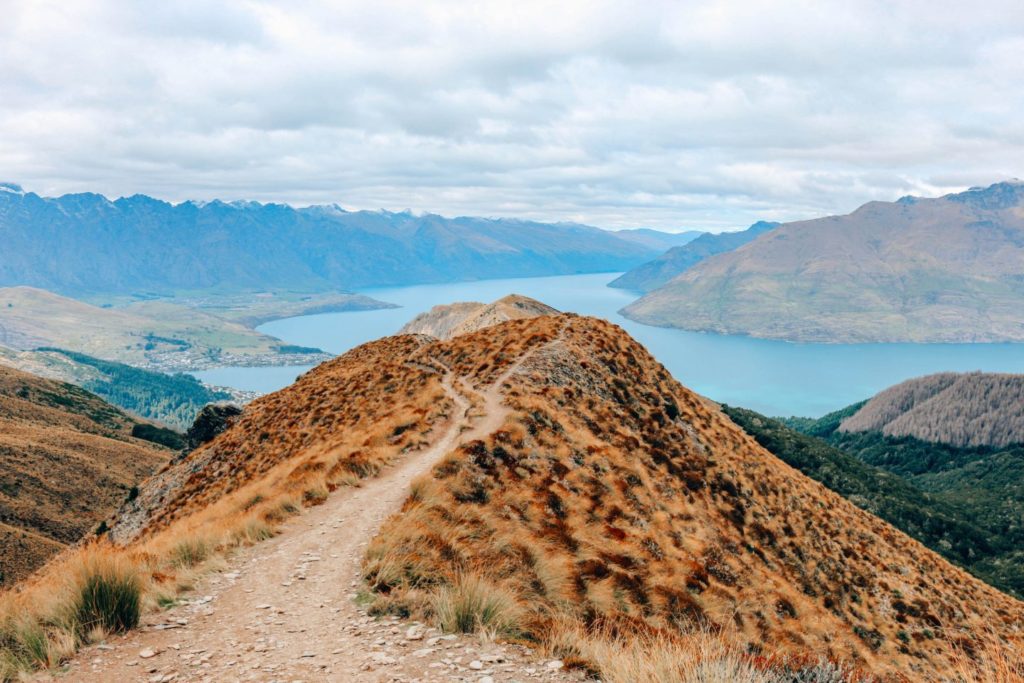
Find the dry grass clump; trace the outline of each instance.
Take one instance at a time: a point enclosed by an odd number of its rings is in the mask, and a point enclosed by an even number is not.
[[[72,654],[79,645],[104,638],[108,634],[125,632],[138,624],[142,608],[144,585],[137,563],[125,554],[98,544],[83,549],[58,561],[60,570],[44,578],[30,590],[19,593],[5,593],[0,601],[0,680],[14,680],[24,671],[56,665]]]
[[[193,568],[208,559],[213,550],[212,544],[208,539],[200,537],[189,537],[181,540],[175,545],[171,552],[172,563],[174,567],[183,568]]]
[[[457,577],[452,583],[441,587],[434,596],[434,609],[438,623],[443,630],[450,633],[480,633],[492,638],[519,638],[525,630],[525,612],[516,595],[476,574],[464,574]]]
[[[962,649],[958,651],[954,661],[953,671],[946,678],[942,679],[942,683],[1024,683],[1024,651],[1008,643],[1001,645],[991,645],[978,653]]]
[[[241,520],[238,526],[234,531],[233,535],[233,539],[236,545],[245,546],[268,540],[276,535],[276,529],[266,521],[257,517],[251,517]]]
[[[97,631],[108,633],[122,633],[136,627],[140,619],[143,588],[137,565],[123,554],[110,552],[94,552],[81,556],[81,565],[68,592],[72,595],[70,620],[82,638]]]
[[[706,631],[695,631],[683,635],[640,629],[621,628],[620,624],[586,628],[578,621],[560,620],[547,638],[547,647],[551,653],[562,658],[572,666],[585,668],[607,683],[867,683],[868,679],[832,663],[795,665],[777,664],[766,666],[743,654],[735,643],[722,635]]]

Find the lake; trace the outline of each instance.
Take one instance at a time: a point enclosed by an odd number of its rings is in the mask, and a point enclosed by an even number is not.
[[[415,315],[435,305],[463,301],[491,301],[513,292],[529,296],[565,311],[601,317],[618,324],[644,345],[681,383],[717,401],[747,407],[769,415],[797,415],[815,417],[866,398],[904,379],[940,371],[983,371],[1024,372],[1024,344],[806,344],[692,332],[646,326],[624,318],[616,312],[637,297],[636,293],[605,287],[618,273],[484,281],[360,290],[364,294],[402,306],[396,309],[311,315],[274,321],[258,329],[293,344],[317,347],[338,354],[371,340],[394,333]],[[287,385],[308,368],[292,366],[261,368],[220,368],[193,373],[207,383],[267,393]]]

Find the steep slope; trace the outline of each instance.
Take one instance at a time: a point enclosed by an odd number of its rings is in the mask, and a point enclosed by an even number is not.
[[[921,440],[958,446],[1006,446],[1012,444],[1024,444],[1024,375],[981,373],[940,373],[910,380],[886,389],[871,399],[853,415],[842,421],[839,430],[846,432],[877,431],[889,436],[911,436]]]
[[[0,586],[8,586],[42,564],[48,556],[92,531],[122,502],[132,487],[170,458],[171,451],[131,435],[144,429],[141,423],[75,386],[44,380],[0,365],[0,551]]]
[[[1024,341],[1024,218],[1024,182],[1014,181],[933,199],[906,198],[894,203],[870,202],[851,214],[786,224],[735,251],[711,257],[624,309],[623,313],[640,322],[698,330],[801,341],[834,342],[971,342]]]
[[[10,184],[0,186],[0,231],[5,247],[0,256],[0,285],[28,285],[71,295],[93,292],[171,294],[185,290],[260,291],[273,287],[293,291],[335,291],[359,287],[624,270],[655,256],[660,250],[594,227],[513,220],[362,211],[349,213],[336,206],[317,206],[299,209],[284,205],[249,202],[187,202],[175,205],[141,195],[111,201],[97,194],[77,194],[47,199]]]
[[[675,246],[654,260],[636,267],[611,282],[608,286],[645,292],[659,288],[701,261],[711,256],[732,251],[752,241],[762,234],[778,227],[779,223],[760,221],[742,231],[701,235],[684,246]]]
[[[520,295],[512,294],[489,304],[474,302],[460,302],[452,304],[434,306],[431,310],[418,315],[400,330],[398,334],[422,334],[441,339],[449,339],[453,337],[486,328],[506,321],[558,314],[557,310],[531,298]]]
[[[726,631],[748,651],[819,655],[851,661],[879,674],[902,672],[919,681],[947,672],[956,645],[980,651],[1001,637],[1015,642],[1024,623],[1024,606],[967,574],[896,530],[777,460],[704,399],[685,389],[621,329],[601,320],[562,315],[511,321],[444,341],[404,335],[366,344],[307,373],[291,387],[259,400],[223,435],[148,481],[115,521],[110,535],[122,543],[156,545],[165,537],[223,527],[232,520],[273,519],[285,494],[293,501],[322,502],[331,489],[417,452],[435,455],[458,415],[477,415],[475,425],[413,489],[413,495],[369,547],[366,576],[388,605],[408,613],[424,606],[423,598],[472,571],[522,604],[517,626],[521,636],[541,638],[558,614],[583,620],[626,619],[675,632],[698,628]]]
[[[967,536],[942,532],[938,517],[929,519],[923,530],[932,534],[941,532],[944,538],[936,538],[944,555],[960,561],[974,573],[992,584],[1016,595],[1024,595],[1024,507],[1024,445],[996,446],[959,446],[923,440],[912,436],[891,436],[878,431],[845,431],[840,427],[862,410],[866,403],[860,403],[816,420],[793,418],[786,421],[793,428],[822,440],[832,447],[869,465],[886,471],[926,494],[922,502],[933,502],[955,511],[957,518],[983,531],[981,538],[969,531]],[[966,395],[960,400],[955,393],[946,394],[946,400],[961,407],[967,417],[976,398],[971,394],[978,386],[973,382],[965,382]],[[932,389],[949,381],[946,376],[913,379],[909,384]],[[1000,384],[1013,376],[993,375]],[[959,379],[973,379],[977,374],[955,375]],[[1012,412],[1020,406],[1011,403],[1003,408]],[[991,406],[998,415],[999,404],[994,402]]]
[[[881,465],[867,463],[867,453],[839,440],[830,443],[823,438],[802,433],[780,422],[741,408],[722,406],[727,415],[764,447],[785,462],[866,510],[878,516],[988,583],[1018,598],[1024,597],[1024,575],[1014,569],[1019,566],[1021,534],[1012,530],[1021,526],[1020,514],[1013,515],[1012,508],[1024,493],[1024,458],[1018,453],[1016,469],[1009,454],[1001,454],[989,462],[972,460],[966,472],[957,468],[926,477],[893,472]],[[932,460],[943,456],[932,445],[929,449]]]

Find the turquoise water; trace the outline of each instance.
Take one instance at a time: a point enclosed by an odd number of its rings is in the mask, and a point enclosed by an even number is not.
[[[417,314],[435,305],[461,301],[492,301],[512,292],[534,297],[562,310],[605,318],[621,326],[645,346],[683,384],[715,400],[752,409],[771,415],[818,416],[868,397],[882,389],[908,378],[939,371],[984,371],[1024,372],[1024,344],[801,344],[651,327],[622,318],[617,311],[635,298],[636,294],[604,286],[618,274],[592,274],[363,290],[367,295],[402,306],[398,309],[313,315],[275,321],[258,328],[289,343],[317,347],[340,354],[364,342],[392,334]],[[205,382],[258,391],[271,391],[287,385],[308,368],[294,366],[265,368],[220,368],[194,374]]]

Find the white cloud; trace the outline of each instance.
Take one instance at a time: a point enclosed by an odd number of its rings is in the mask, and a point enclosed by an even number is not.
[[[231,1],[0,0],[0,176],[44,193],[92,190],[114,195],[144,192],[170,199],[249,198],[365,208],[418,209],[450,214],[511,215],[553,220],[578,220],[606,226],[735,228],[760,218],[789,219],[850,210],[867,199],[892,199],[909,192],[933,193],[1024,174],[1024,123],[1024,5],[1017,0],[967,4],[941,1],[651,2],[434,2]]]

